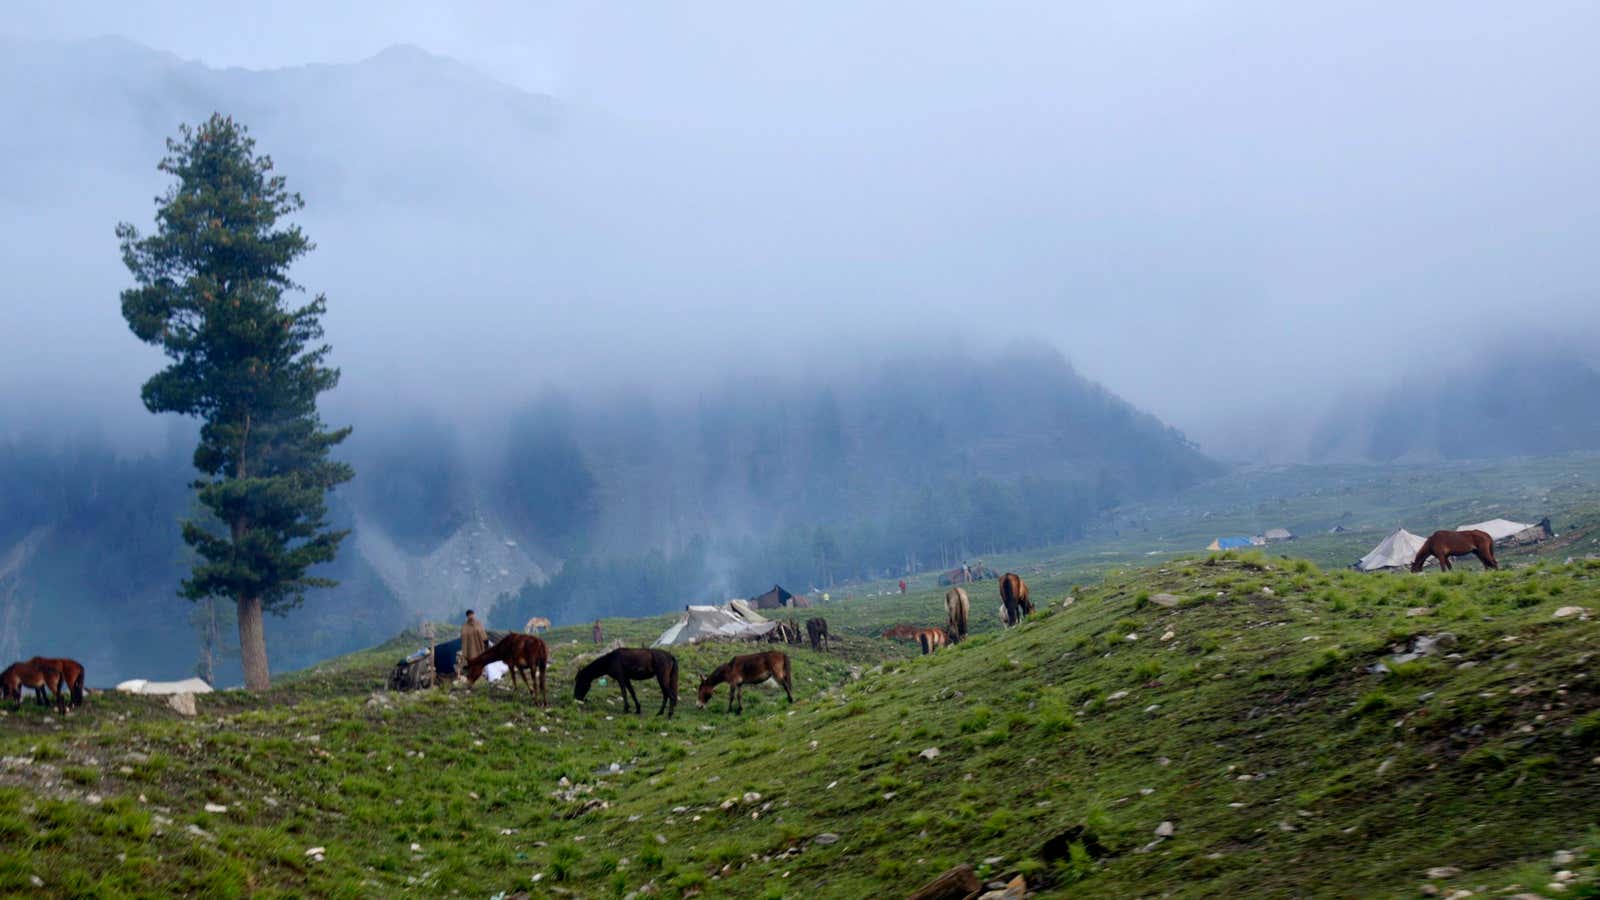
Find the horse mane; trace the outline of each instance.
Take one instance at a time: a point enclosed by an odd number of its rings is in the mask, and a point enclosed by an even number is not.
[[[612,657],[617,652],[613,650],[605,653],[580,668],[576,676],[576,682],[585,687],[592,683],[595,679],[605,674]]]
[[[702,683],[709,686],[725,683],[727,680],[729,670],[732,663],[723,663],[706,676]]]

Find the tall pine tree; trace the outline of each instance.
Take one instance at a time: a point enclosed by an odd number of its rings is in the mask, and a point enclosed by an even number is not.
[[[325,296],[295,307],[286,296],[301,289],[288,276],[289,265],[314,247],[296,225],[279,226],[279,219],[304,207],[300,195],[290,192],[243,127],[219,113],[197,127],[183,126],[158,168],[178,180],[157,202],[156,232],[145,238],[128,222],[117,226],[123,259],[137,285],[121,293],[122,315],[138,339],[161,346],[171,363],[144,383],[141,396],[148,410],[195,416],[204,421],[193,462],[204,477],[193,483],[206,514],[183,522],[183,537],[199,557],[180,591],[187,599],[226,598],[236,602],[241,661],[248,689],[259,690],[270,686],[262,612],[284,614],[301,603],[308,588],[333,586],[332,581],[307,574],[312,566],[332,560],[346,532],[327,529],[326,493],[354,476],[350,466],[330,459],[330,449],[348,437],[350,428],[329,430],[317,415],[317,396],[338,384],[339,371],[325,364],[331,348],[321,341]]]

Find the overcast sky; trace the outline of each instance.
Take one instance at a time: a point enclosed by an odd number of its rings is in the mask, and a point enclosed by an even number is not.
[[[584,4],[282,1],[225,11],[213,2],[8,3],[0,34],[62,40],[114,34],[215,67],[269,68],[359,61],[400,42],[463,61],[498,81],[554,97],[567,116],[556,170],[571,225],[547,243],[561,252],[524,273],[514,252],[489,252],[473,266],[461,314],[483,327],[512,304],[531,308],[478,342],[472,331],[452,345],[450,367],[474,378],[573,379],[585,355],[551,353],[548,369],[515,350],[540,321],[571,342],[597,342],[656,371],[683,351],[725,368],[768,346],[805,358],[834,342],[863,355],[1043,338],[1119,393],[1210,442],[1243,410],[1280,405],[1291,395],[1331,396],[1358,380],[1459,359],[1486,341],[1509,335],[1568,340],[1595,327],[1600,139],[1600,6],[1593,3],[1042,3]],[[349,380],[366,363],[369,393],[416,366],[414,346],[364,343],[358,333],[373,322],[334,249],[349,238],[333,222],[312,273],[327,277],[333,305],[359,311],[329,325]]]

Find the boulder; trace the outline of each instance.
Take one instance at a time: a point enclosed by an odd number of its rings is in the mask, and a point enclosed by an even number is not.
[[[191,693],[175,693],[167,696],[167,705],[180,714],[189,717],[197,716],[195,695]]]

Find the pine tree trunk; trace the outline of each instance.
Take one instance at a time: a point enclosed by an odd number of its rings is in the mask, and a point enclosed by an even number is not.
[[[270,678],[264,633],[263,609],[259,598],[240,596],[237,601],[240,648],[240,657],[247,689],[254,691],[264,690],[270,687]]]

